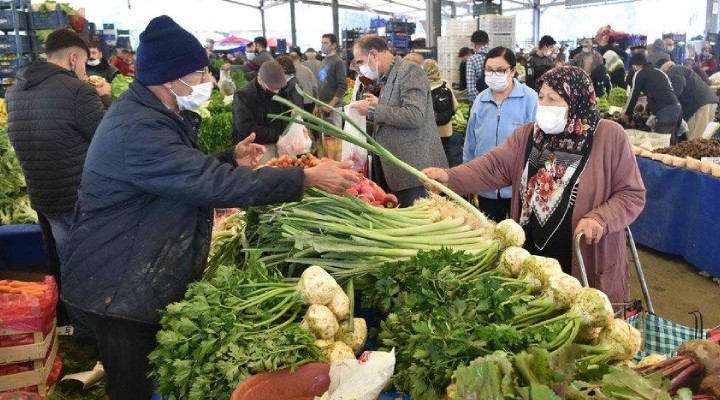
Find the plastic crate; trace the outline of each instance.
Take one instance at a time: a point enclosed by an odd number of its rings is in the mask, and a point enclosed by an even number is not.
[[[28,0],[0,0],[0,8],[4,9],[9,8],[15,7],[16,9],[20,9],[20,10],[29,8],[30,6],[30,1]]]
[[[478,18],[478,25],[479,29],[484,30],[489,33],[494,32],[510,32],[514,33],[516,26],[516,20],[515,16],[486,15],[485,15]]]
[[[370,28],[378,28],[385,27],[387,23],[387,21],[381,18],[372,18],[370,22]]]
[[[6,54],[9,53],[28,53],[32,51],[31,42],[31,37],[26,35],[0,35],[0,53]]]
[[[13,74],[17,72],[21,68],[26,66],[30,64],[29,60],[21,59],[14,60],[0,60],[0,74]]]
[[[30,12],[30,24],[33,29],[53,29],[69,27],[69,16],[61,9],[59,8],[48,13],[34,11]]]
[[[26,30],[28,29],[27,13],[23,11],[5,9],[0,11],[0,30],[11,30],[15,29]]]

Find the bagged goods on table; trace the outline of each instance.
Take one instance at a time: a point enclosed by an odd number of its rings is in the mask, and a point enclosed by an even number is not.
[[[395,363],[394,349],[390,352],[366,352],[357,360],[351,359],[333,362],[330,368],[330,378],[331,382],[329,390],[321,397],[316,397],[316,400],[343,400],[347,399],[360,400],[376,400],[393,375]]]
[[[282,134],[277,143],[278,154],[281,155],[295,156],[307,153],[309,152],[312,145],[312,141],[310,138],[306,128],[302,125],[298,123],[293,123],[288,126],[283,136]]]

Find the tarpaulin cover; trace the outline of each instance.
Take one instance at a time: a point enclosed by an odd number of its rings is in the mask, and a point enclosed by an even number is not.
[[[647,198],[645,208],[631,228],[636,242],[666,254],[682,256],[693,265],[715,277],[720,277],[720,191],[720,179],[695,171],[684,168],[666,166],[660,162],[637,156],[638,164],[647,192]]]

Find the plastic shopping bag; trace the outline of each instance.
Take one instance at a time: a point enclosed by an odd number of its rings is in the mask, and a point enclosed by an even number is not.
[[[367,150],[348,142],[343,141],[342,146],[342,161],[349,160],[353,162],[353,169],[363,173],[367,172],[368,154]],[[348,111],[347,114],[363,131],[366,130],[366,118],[360,114],[354,107],[348,107]],[[344,131],[349,134],[363,141],[366,141],[364,135],[350,123],[346,121],[344,125]]]
[[[232,96],[236,90],[236,86],[232,78],[231,72],[228,70],[220,70],[220,79],[218,82],[218,88],[220,92],[223,96]]]
[[[278,156],[287,155],[293,157],[309,152],[312,145],[312,140],[309,135],[306,128],[300,122],[295,122],[288,125],[284,134],[279,139],[277,143],[277,150]]]
[[[323,396],[315,399],[324,400],[376,400],[394,373],[395,357],[394,348],[390,353],[377,351],[364,353],[359,361],[351,359],[332,362],[329,373],[331,382],[329,390]]]

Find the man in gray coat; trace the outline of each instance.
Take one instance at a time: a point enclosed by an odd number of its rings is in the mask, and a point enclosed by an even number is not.
[[[429,82],[426,75],[420,66],[397,57],[391,53],[385,40],[379,36],[369,35],[361,38],[356,42],[353,51],[355,61],[361,74],[370,79],[380,81],[381,89],[379,98],[367,93],[364,99],[351,104],[360,113],[376,124],[375,139],[395,156],[419,170],[434,165],[448,166],[435,120]],[[372,166],[374,173],[374,180],[387,191],[395,193],[402,208],[412,205],[413,201],[428,194],[417,178],[386,160],[374,156]]]

